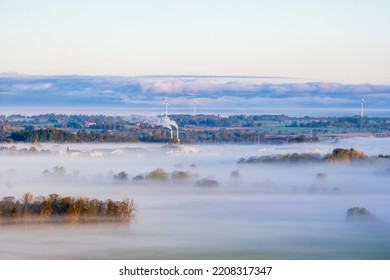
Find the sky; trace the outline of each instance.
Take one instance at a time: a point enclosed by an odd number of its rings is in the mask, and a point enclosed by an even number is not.
[[[195,1],[177,0],[145,0],[141,1],[129,0],[104,1],[100,0],[0,0],[0,72],[13,72],[31,75],[100,75],[123,76],[166,75],[201,75],[283,77],[299,82],[333,82],[347,84],[390,84],[390,0],[329,0],[325,1],[307,0],[286,1],[280,0],[199,0]]]

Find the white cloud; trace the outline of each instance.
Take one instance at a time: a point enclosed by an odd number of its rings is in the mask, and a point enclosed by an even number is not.
[[[22,99],[27,104],[35,100],[50,105],[72,104],[103,105],[127,105],[133,108],[139,108],[150,107],[159,108],[163,105],[166,93],[168,95],[169,103],[172,108],[185,108],[192,107],[192,101],[196,98],[199,108],[203,106],[220,108],[227,107],[234,108],[238,106],[242,108],[291,107],[329,107],[333,108],[352,107],[359,103],[362,96],[371,107],[384,108],[390,106],[390,85],[375,85],[369,84],[353,85],[334,83],[275,83],[264,83],[262,79],[231,77],[202,76],[198,77],[194,76],[164,77],[159,76],[145,77],[75,77],[71,76],[59,77],[48,77],[34,78],[3,78],[0,87],[0,92],[3,96],[8,95],[4,100],[8,105],[19,104]],[[50,94],[45,95],[44,99],[35,98],[41,96],[43,90]],[[12,94],[19,94],[14,98]]]
[[[161,79],[140,79],[140,85],[141,91],[145,93],[169,93],[173,94],[178,93],[187,93],[191,94],[198,93],[213,93],[229,91],[235,91],[252,92],[257,90],[258,84],[249,82],[238,81],[227,80],[229,81],[213,78],[189,78],[163,78]]]
[[[12,87],[18,90],[25,90],[30,91],[45,90],[49,89],[53,86],[52,85],[51,83],[43,83],[39,84],[18,84],[12,85]]]

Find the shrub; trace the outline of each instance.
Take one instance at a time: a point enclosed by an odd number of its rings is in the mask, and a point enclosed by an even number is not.
[[[190,173],[183,171],[173,171],[171,174],[171,176],[172,180],[179,181],[187,181],[191,180],[192,176]]]
[[[133,181],[140,181],[145,180],[145,176],[143,174],[140,174],[136,175],[134,178],[133,176]]]
[[[216,180],[208,178],[203,178],[201,179],[197,181],[196,181],[195,185],[197,186],[204,187],[217,187],[219,186],[219,182]]]
[[[346,213],[346,216],[347,220],[362,220],[373,219],[374,217],[366,208],[362,207],[353,207],[349,209],[348,209]]]

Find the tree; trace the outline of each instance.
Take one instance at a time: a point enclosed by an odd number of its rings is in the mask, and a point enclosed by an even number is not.
[[[41,197],[40,206],[40,210],[39,215],[42,217],[49,217],[52,213],[52,205],[51,201],[47,198],[45,197]]]
[[[231,178],[235,178],[236,179],[240,178],[240,171],[238,170],[233,170],[232,172],[231,170],[230,176]]]
[[[166,180],[168,178],[168,174],[165,170],[161,168],[156,168],[158,169],[152,170],[147,176],[146,175],[147,179],[156,180]]]
[[[203,178],[201,179],[197,181],[196,181],[195,185],[197,186],[204,187],[217,187],[219,186],[219,182],[213,179],[207,178]]]
[[[60,175],[64,175],[66,174],[66,170],[65,167],[61,166],[56,166],[53,168],[53,172],[56,174]]]
[[[346,220],[350,222],[366,222],[370,221],[371,222],[375,221],[377,222],[378,221],[374,215],[369,212],[366,208],[362,207],[353,207],[349,209],[348,209],[346,213]]]
[[[38,152],[37,148],[33,147],[32,147],[27,151],[31,154],[36,154]]]
[[[360,159],[367,158],[367,157],[363,152],[357,151],[351,148],[350,150],[341,148],[337,148],[333,150],[332,154],[329,154],[325,155],[324,159],[327,160],[336,160],[347,161],[356,159]]]
[[[114,179],[117,180],[128,180],[128,174],[124,171],[119,172],[118,174],[114,175]]]
[[[121,218],[122,218],[126,220],[133,218],[134,218],[136,209],[136,206],[133,200],[126,199],[120,202],[119,201],[120,213]]]
[[[145,180],[145,176],[143,174],[140,174],[136,175],[134,178],[133,176],[133,181],[141,181]]]
[[[4,196],[0,203],[2,215],[6,217],[12,217],[14,213],[15,215],[16,210],[15,205],[15,197],[11,196],[6,196],[5,198]]]
[[[176,171],[176,170],[172,172],[171,175],[172,180],[181,181],[187,181],[191,180],[192,176],[190,173],[183,171]]]
[[[23,205],[24,213],[26,217],[29,211],[30,204],[32,203],[33,199],[33,195],[31,193],[27,192],[23,194],[21,198]]]

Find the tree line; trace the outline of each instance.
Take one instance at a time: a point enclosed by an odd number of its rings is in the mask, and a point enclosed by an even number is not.
[[[138,138],[133,135],[126,135],[116,134],[105,132],[96,132],[98,131],[89,132],[82,130],[75,132],[68,131],[54,128],[41,128],[32,130],[26,129],[12,132],[9,137],[12,141],[29,142],[42,142],[65,143],[72,143],[95,142],[137,142]]]
[[[296,163],[303,162],[301,163],[312,162],[340,161],[346,162],[368,158],[363,152],[351,149],[336,148],[329,154],[322,156],[317,153],[292,153],[277,155],[271,155],[256,157],[257,156],[252,156],[246,159],[244,158],[239,159],[238,163],[241,164],[266,163]]]
[[[62,143],[66,142],[71,143],[77,142],[78,138],[76,134],[66,131],[57,129],[47,128],[43,129],[28,130],[26,129],[20,131],[16,131],[12,132],[10,138],[15,141],[28,142],[51,142]]]
[[[113,221],[123,221],[128,222],[135,217],[135,204],[133,200],[126,199],[121,201],[114,201],[110,199],[103,201],[98,199],[83,197],[61,196],[57,194],[51,194],[47,196],[34,197],[31,193],[24,193],[19,200],[12,196],[5,196],[0,201],[0,214],[1,222],[27,222],[31,221],[50,222],[73,222],[71,223],[86,222]]]

